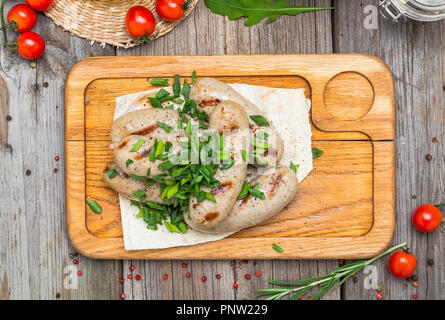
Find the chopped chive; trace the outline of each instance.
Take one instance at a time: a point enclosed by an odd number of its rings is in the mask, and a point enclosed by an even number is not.
[[[299,166],[298,164],[296,165],[295,166],[291,160],[290,164],[290,168],[294,171],[295,175],[297,172],[297,168],[298,170]]]
[[[164,162],[158,165],[158,168],[166,171],[171,169],[173,168],[173,164],[169,161],[165,161],[167,162]]]
[[[273,249],[279,253],[282,253],[284,251],[281,247],[274,243],[272,246]]]
[[[250,118],[259,126],[270,126],[270,123],[261,115],[251,115]]]
[[[107,176],[108,174],[109,179],[114,179],[112,178],[116,177],[117,173],[117,170],[116,169],[112,169],[107,171]]]
[[[137,152],[143,144],[145,141],[143,139],[139,139],[136,143],[130,150],[130,152]]]
[[[182,116],[179,116],[178,121],[178,129],[181,130],[183,125],[182,122]]]
[[[323,155],[324,151],[323,151],[319,149],[314,147],[313,149],[312,147],[312,152],[313,158],[317,158]]]
[[[158,143],[158,141],[156,138],[155,141],[150,151],[149,158],[149,159],[151,162],[155,162],[156,158],[156,151]]]
[[[181,94],[182,93],[184,97],[189,98],[190,98],[190,86],[187,81],[188,80],[184,80],[183,87],[182,86],[182,90]]]
[[[189,136],[190,138],[191,130],[191,122],[192,121],[188,120],[185,130],[188,137]]]
[[[95,200],[90,200],[92,201],[87,200],[86,202],[93,212],[97,213],[101,213],[102,212],[102,208],[101,207]]]
[[[196,82],[196,70],[194,70],[192,74],[192,84],[195,84]]]
[[[171,142],[167,141],[165,144],[165,151],[168,152],[169,152],[173,145]]]
[[[180,183],[179,182],[177,183],[171,187],[169,189],[167,193],[167,199],[169,199],[177,193],[179,188]]]
[[[151,170],[152,169],[148,168],[146,174],[147,177],[149,177],[151,172]]]
[[[255,148],[253,151],[254,154],[257,155],[265,155],[263,154],[267,151],[265,149],[259,148]]]
[[[160,140],[157,145],[155,153],[155,157],[157,157],[161,155],[163,153],[164,149],[164,144],[162,140]]]
[[[244,150],[241,150],[242,159],[247,162],[249,162],[248,152],[247,154],[246,150],[242,149]]]
[[[257,140],[252,140],[251,143],[254,147],[263,149],[267,150],[269,148],[269,144],[265,142],[261,142]]]
[[[225,161],[229,160],[230,156],[230,154],[228,150],[221,150],[223,151],[218,151],[219,156],[219,160],[221,161]]]
[[[178,226],[179,230],[183,233],[185,233],[187,230],[187,225],[182,221],[180,222],[179,222],[177,226]]]
[[[181,104],[184,103],[184,100],[179,98],[175,98],[171,99],[171,101],[177,104]]]
[[[269,136],[269,134],[267,132],[263,131],[258,131],[254,134],[255,138],[257,138],[263,140],[267,139]]]
[[[169,82],[169,80],[167,79],[151,79],[150,82],[151,85],[158,86],[167,86]]]
[[[258,184],[254,186],[256,187],[250,188],[249,187],[249,191],[248,189],[249,194],[253,196],[262,200],[265,200],[265,194],[263,192],[259,191],[259,184]]]
[[[230,162],[222,165],[220,168],[222,170],[226,170],[233,166],[234,162],[235,162],[234,159],[230,159]]]
[[[155,97],[150,97],[148,98],[153,108],[163,108],[160,100]]]
[[[237,200],[240,200],[247,196],[249,192],[250,184],[249,182],[245,181],[243,185],[240,193],[237,198]]]
[[[137,180],[146,180],[147,178],[143,176],[139,176],[134,174],[128,174],[128,176]]]
[[[138,198],[140,198],[146,195],[144,191],[143,190],[139,190],[135,192],[134,191],[133,195]]]
[[[255,154],[254,157],[255,161],[260,165],[263,166],[267,166],[268,164],[263,157],[258,154]]]
[[[157,125],[163,129],[168,133],[170,133],[173,129],[172,127],[164,123],[158,122],[157,121]]]
[[[180,95],[181,90],[180,79],[179,75],[176,74],[174,77],[174,82],[172,87],[174,96],[177,97]]]
[[[126,168],[130,167],[128,166],[131,165],[133,162],[133,160],[129,159],[127,159],[126,164]]]

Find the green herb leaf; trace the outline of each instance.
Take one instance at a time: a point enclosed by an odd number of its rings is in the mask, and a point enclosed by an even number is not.
[[[282,253],[283,251],[283,249],[279,246],[277,244],[273,244],[272,247],[273,249],[279,253]]]
[[[250,115],[252,116],[248,116],[259,126],[270,126],[270,124],[267,120],[266,118],[265,118],[261,115]]]
[[[87,200],[86,202],[93,212],[97,213],[101,213],[102,211],[102,209],[100,205],[94,200],[89,201]]]
[[[265,200],[265,194],[261,191],[259,191],[259,184],[256,184],[253,188],[249,188],[248,193],[253,196],[262,200]]]
[[[107,171],[107,176],[108,174],[109,179],[114,179],[112,178],[116,177],[117,173],[117,170],[116,169],[112,169]]]
[[[312,152],[313,158],[317,158],[323,155],[324,151],[323,151],[319,149],[314,147],[313,149],[312,147]]]
[[[153,108],[163,108],[160,100],[155,97],[150,97],[148,98]]]
[[[144,191],[143,190],[139,190],[133,193],[133,194],[136,198],[140,198],[145,196],[146,195]]]
[[[230,162],[228,163],[223,164],[220,168],[222,170],[226,170],[233,166],[235,161],[233,160],[235,159],[230,159]]]
[[[271,1],[273,0],[257,0],[253,1],[239,0],[205,0],[205,4],[213,13],[225,16],[228,16],[229,20],[236,20],[242,17],[246,17],[245,26],[251,26],[256,24],[268,17],[268,24],[274,21],[282,15],[289,15],[293,16],[303,12],[319,10],[334,9],[331,7],[313,7],[297,5],[298,6],[292,5],[283,0]]]
[[[165,144],[165,151],[168,152],[169,152],[173,145],[171,142],[167,141]]]
[[[139,139],[136,143],[130,150],[130,152],[137,152],[141,146],[142,146],[145,141],[143,139]]]
[[[247,196],[249,192],[250,184],[248,181],[244,181],[244,183],[242,187],[241,191],[237,198],[237,200],[240,200]]]
[[[156,98],[160,100],[161,100],[166,97],[169,96],[169,92],[164,89],[160,89],[156,94]]]
[[[297,172],[297,168],[298,170],[299,166],[298,164],[296,165],[295,166],[291,160],[290,164],[290,168],[294,171],[295,175]]]
[[[182,95],[187,98],[190,98],[190,91],[191,87],[190,86],[186,80],[185,79],[183,84],[182,91]]]
[[[158,165],[158,168],[163,170],[167,170],[165,171],[172,169],[174,165],[169,161],[165,161],[167,162],[164,162]]]
[[[179,75],[175,75],[174,78],[173,88],[172,86],[174,96],[176,97],[180,96],[181,88],[180,82],[180,78]]]
[[[133,160],[129,159],[126,161],[126,168],[130,167],[128,166],[131,165],[133,162]]]
[[[169,82],[168,79],[151,79],[150,82],[151,85],[158,86],[167,86]]]

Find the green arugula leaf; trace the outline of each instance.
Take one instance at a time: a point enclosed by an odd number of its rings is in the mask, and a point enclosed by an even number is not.
[[[332,9],[332,7],[314,7],[298,5],[291,5],[284,0],[279,0],[275,1],[269,0],[205,0],[205,4],[213,13],[221,15],[228,16],[229,20],[236,20],[242,17],[246,17],[245,26],[251,26],[256,24],[268,17],[267,23],[271,23],[281,16],[284,15],[291,15],[293,16],[303,12]]]
[[[312,148],[312,152],[313,158],[317,158],[323,155],[324,151],[321,150],[317,148]]]

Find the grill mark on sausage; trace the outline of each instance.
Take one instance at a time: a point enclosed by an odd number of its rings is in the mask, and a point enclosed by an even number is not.
[[[157,124],[153,124],[147,127],[132,133],[132,135],[140,135],[144,136],[149,135],[155,130],[159,127],[158,126]]]
[[[270,182],[269,183],[271,186],[271,188],[268,193],[269,197],[273,197],[277,192],[280,186],[283,179],[281,174],[280,174]]]
[[[211,221],[215,219],[219,216],[219,212],[211,212],[207,214],[204,218],[205,221]]]
[[[265,150],[264,156],[269,156],[269,155],[273,157],[276,157],[277,155],[277,150],[269,147],[266,151]]]
[[[129,140],[127,140],[123,141],[123,142],[119,144],[118,149],[121,149],[127,145],[128,141]]]
[[[136,160],[140,160],[148,156],[149,156],[150,152],[151,149],[148,149],[140,153],[134,157]]]
[[[246,205],[247,205],[248,202],[250,197],[250,194],[247,194],[247,196],[243,198],[240,202],[238,207],[241,208]]]
[[[213,195],[217,195],[224,192],[232,187],[232,183],[231,181],[227,181],[218,186],[211,189],[210,193]]]
[[[215,106],[221,103],[223,101],[219,99],[209,99],[207,100],[202,100],[199,104],[199,106],[203,107],[210,106]]]

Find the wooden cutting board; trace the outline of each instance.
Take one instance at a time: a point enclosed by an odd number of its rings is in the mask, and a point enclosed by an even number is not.
[[[172,56],[122,57],[98,57],[85,59],[74,66],[67,79],[65,93],[66,194],[67,227],[71,241],[80,253],[94,258],[137,259],[273,259],[318,258],[362,258],[376,255],[390,244],[395,222],[395,111],[393,77],[387,66],[376,57],[351,54],[329,55]],[[172,78],[175,73],[189,79],[195,69],[199,77],[213,77],[229,83],[235,82],[282,88],[305,88],[306,95],[312,100],[312,120],[313,146],[325,151],[321,157],[314,159],[314,170],[300,185],[298,195],[281,213],[259,225],[242,231],[220,241],[185,247],[154,250],[126,251],[123,242],[118,195],[107,187],[100,178],[105,163],[112,159],[109,134],[117,96],[152,89],[148,79],[155,77]],[[97,200],[103,208],[102,214],[95,214],[86,205],[86,197]],[[271,248],[274,242],[284,249],[284,253],[278,253]]]

